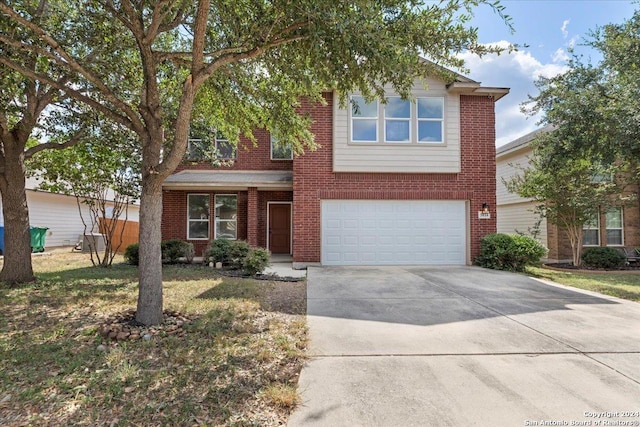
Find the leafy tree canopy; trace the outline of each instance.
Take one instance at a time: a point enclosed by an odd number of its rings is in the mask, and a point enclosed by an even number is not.
[[[533,114],[543,112],[542,124],[554,125],[557,138],[557,147],[560,152],[579,154],[607,164],[631,162],[637,167],[640,156],[640,79],[640,11],[636,11],[630,19],[620,24],[611,24],[595,29],[585,42],[603,56],[595,65],[586,58],[574,55],[569,62],[570,71],[552,78],[541,78],[535,83],[540,93],[530,98],[524,110]]]

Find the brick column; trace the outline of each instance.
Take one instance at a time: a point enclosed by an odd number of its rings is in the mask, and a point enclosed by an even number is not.
[[[258,245],[258,192],[256,187],[249,187],[248,190],[247,219],[247,241],[249,245],[254,247]]]

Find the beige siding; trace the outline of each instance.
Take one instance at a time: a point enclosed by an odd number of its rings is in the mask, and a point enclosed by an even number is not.
[[[503,182],[503,178],[507,180],[516,175],[521,175],[522,172],[519,167],[529,168],[529,158],[531,151],[527,146],[523,149],[498,157],[496,161],[497,191],[496,195],[498,206],[513,203],[520,203],[528,200],[521,197],[514,193],[510,193],[505,186]]]
[[[444,135],[445,143],[436,145],[411,143],[404,144],[372,143],[367,144],[359,143],[350,143],[350,124],[348,110],[340,107],[338,99],[334,96],[334,125],[333,166],[335,172],[405,172],[428,173],[458,173],[460,169],[460,114],[459,95],[449,94],[444,83],[433,79],[427,79],[428,90],[417,80],[413,90],[413,97],[444,97]],[[396,95],[391,88],[387,88],[387,96]],[[415,129],[411,129],[415,139]],[[383,137],[379,129],[379,138]]]
[[[532,202],[526,202],[508,205],[499,205],[497,209],[497,232],[511,234],[515,233],[522,233],[530,236],[540,217],[534,213],[535,204]],[[543,245],[547,246],[547,232],[546,219],[542,218],[539,227],[538,239]]]

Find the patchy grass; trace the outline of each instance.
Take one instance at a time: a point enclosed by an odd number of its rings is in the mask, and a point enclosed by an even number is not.
[[[296,386],[306,344],[305,303],[305,282],[288,283],[221,277],[209,268],[164,267],[164,306],[198,318],[186,327],[187,335],[113,343],[103,341],[96,328],[108,317],[135,306],[137,291],[137,268],[119,263],[108,269],[92,268],[86,254],[58,253],[53,255],[33,257],[38,283],[10,289],[0,285],[0,425],[221,425],[254,426],[283,425],[298,401]]]
[[[527,273],[535,277],[550,280],[562,284],[600,293],[633,301],[640,302],[640,274],[618,273],[614,272],[608,273],[570,272],[563,272],[537,267],[527,267]]]

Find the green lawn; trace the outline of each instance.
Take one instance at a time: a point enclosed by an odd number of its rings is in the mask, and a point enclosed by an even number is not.
[[[122,341],[115,344],[96,333],[107,317],[135,307],[137,291],[136,268],[121,263],[121,257],[110,270],[91,267],[87,254],[57,253],[49,256],[33,257],[38,282],[11,290],[0,283],[0,425],[282,425],[297,402],[297,378],[303,363],[306,340],[305,307],[305,282],[288,283],[221,277],[209,268],[164,267],[164,308],[180,311],[194,319],[182,337],[161,334],[149,340]]]
[[[628,273],[617,273],[613,272],[607,273],[571,272],[562,272],[536,267],[527,267],[527,273],[535,277],[550,280],[557,283],[621,298],[633,301],[640,302],[640,271],[638,274]]]

